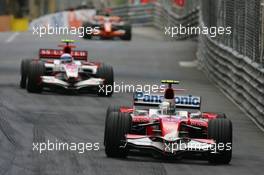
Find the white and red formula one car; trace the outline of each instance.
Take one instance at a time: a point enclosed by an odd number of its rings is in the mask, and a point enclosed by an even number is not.
[[[200,155],[207,158],[211,163],[228,164],[232,156],[232,122],[223,114],[207,112],[200,112],[201,97],[196,96],[174,95],[175,89],[172,88],[172,84],[179,83],[176,81],[168,80],[164,80],[163,83],[167,83],[168,87],[165,91],[165,95],[160,95],[137,93],[134,96],[134,107],[126,107],[110,106],[107,111],[105,126],[105,131],[104,142],[106,155],[109,157],[125,157],[134,153],[140,154],[141,153],[152,155],[156,157],[175,158],[183,158],[187,156]]]
[[[101,96],[111,96],[114,91],[108,92],[106,95],[105,90],[98,90],[107,86],[112,86],[114,81],[113,69],[112,67],[102,63],[88,60],[88,52],[84,51],[72,50],[76,47],[70,43],[74,42],[71,40],[63,40],[64,45],[60,45],[61,49],[39,49],[39,57],[35,59],[26,59],[22,60],[21,65],[21,75],[20,88],[27,88],[28,92],[35,93],[41,93],[43,89],[54,90],[59,90],[79,92],[94,92]]]

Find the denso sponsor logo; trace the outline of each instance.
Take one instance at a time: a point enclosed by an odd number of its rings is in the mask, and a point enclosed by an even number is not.
[[[145,94],[143,92],[139,92],[134,94],[134,99],[135,103],[150,104],[160,104],[163,100],[164,99],[163,95]],[[177,106],[190,107],[200,107],[201,100],[200,97],[196,96],[189,95],[185,96],[184,95],[180,96],[176,95],[178,96],[175,96],[175,102]]]

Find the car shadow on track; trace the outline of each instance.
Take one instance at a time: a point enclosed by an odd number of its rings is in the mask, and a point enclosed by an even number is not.
[[[175,159],[177,158],[171,159],[160,157],[154,157],[150,155],[137,155],[135,156],[129,156],[126,158],[125,159],[121,158],[107,158],[109,159],[113,159],[120,160],[128,162],[138,162],[147,163],[145,162],[152,163],[156,163],[175,164],[179,164],[190,165],[209,166],[216,166],[216,164],[212,164],[208,162],[207,157],[205,157],[198,155],[191,156],[185,157],[181,159]],[[217,166],[230,166],[230,164],[228,165],[217,164]]]

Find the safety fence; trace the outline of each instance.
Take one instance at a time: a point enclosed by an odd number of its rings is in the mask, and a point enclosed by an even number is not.
[[[241,54],[251,59],[256,62],[260,63],[262,62],[261,55],[261,41],[263,36],[261,36],[261,7],[261,0],[253,0],[249,1],[245,0],[222,0],[218,1],[210,0],[203,0],[201,4],[201,14],[202,20],[205,26],[227,27],[231,27],[232,31],[232,35],[226,35],[216,36],[215,40],[231,48]]]
[[[114,15],[122,16],[124,20],[129,22],[134,25],[140,26],[144,25],[145,26],[154,26],[159,29],[165,31],[165,27],[173,26],[174,27],[181,25],[186,26],[197,26],[198,22],[199,6],[196,5],[197,3],[190,5],[186,8],[178,7],[175,5],[168,3],[170,1],[159,1],[161,2],[147,4],[143,5],[125,5],[111,8],[113,16]],[[185,39],[193,36],[189,35],[176,35],[172,38],[177,39]],[[166,38],[171,38],[170,36]]]
[[[175,27],[180,25],[187,26],[213,27],[231,27],[232,33],[229,35],[218,35],[213,38],[208,35],[199,35],[199,45],[197,54],[200,67],[216,84],[250,116],[257,125],[264,127],[264,64],[263,60],[264,46],[264,11],[261,5],[261,0],[254,0],[250,1],[244,0],[204,0],[200,1],[196,0],[177,1],[184,3],[180,5],[171,4],[175,1],[160,0],[156,3],[152,4],[134,6],[130,5],[121,6],[112,8],[113,14],[122,16],[128,21],[136,25],[152,25],[164,31],[165,26],[171,26]],[[178,35],[172,39],[185,39],[191,37],[187,35]]]
[[[56,13],[52,14],[45,15],[32,21],[31,22],[29,26],[29,30],[32,30],[41,26],[46,26],[47,28],[47,25],[54,27],[81,27],[83,23],[92,18],[96,13],[97,12],[93,9],[83,9],[85,10],[66,11]]]
[[[250,115],[254,122],[264,128],[264,70],[259,69],[259,64],[252,64],[252,60],[234,51],[231,51],[230,48],[217,42],[206,36],[201,36],[200,38],[199,49],[197,54],[199,61],[201,69],[208,75],[210,79],[214,81],[225,93],[237,103],[240,107],[245,112]]]
[[[264,128],[264,72],[262,58],[261,54],[262,50],[262,41],[263,33],[261,33],[261,19],[260,0],[254,0],[250,1],[242,0],[222,0],[218,1],[210,0],[203,0],[201,4],[200,18],[199,22],[201,27],[205,26],[228,27],[232,28],[232,35],[223,35],[212,38],[207,35],[200,35],[200,40],[197,54],[201,67],[214,82],[248,114],[256,124]]]

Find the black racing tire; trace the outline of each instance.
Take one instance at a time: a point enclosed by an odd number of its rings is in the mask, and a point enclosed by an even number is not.
[[[117,105],[110,105],[107,109],[106,116],[109,116],[110,113],[115,112],[120,112],[120,110],[121,106]]]
[[[107,156],[108,157],[125,158],[127,155],[128,151],[126,148],[122,148],[123,145],[124,147],[125,135],[127,134],[131,131],[132,119],[132,117],[127,113],[115,112],[111,112],[108,117],[106,122],[105,131],[105,152]]]
[[[99,78],[100,78],[104,79],[104,83],[103,87],[101,86],[98,87],[98,93],[97,91],[98,96],[107,97],[111,97],[113,93],[114,89],[113,84],[114,86],[114,72],[112,66],[106,65],[107,64],[103,64],[98,68],[96,76]],[[112,89],[109,89],[110,88]]]
[[[33,62],[30,64],[28,76],[27,88],[28,92],[33,93],[41,93],[43,88],[41,78],[45,73],[45,67],[43,62]]]
[[[216,119],[209,121],[208,128],[208,139],[212,139],[216,141],[216,147],[212,150],[209,152],[208,159],[209,162],[215,164],[229,164],[232,158],[232,122],[228,119],[223,118],[220,118]],[[216,152],[218,153],[213,153]]]
[[[83,27],[85,28],[84,32],[85,30],[83,37],[85,39],[92,39],[92,34],[86,33],[86,28],[91,27],[92,27],[94,26],[90,23],[88,22],[84,24]]]
[[[121,37],[122,40],[130,41],[132,38],[132,29],[131,25],[125,25],[121,28],[123,28],[124,31],[125,29],[125,34],[122,36]]]
[[[121,107],[122,106],[114,105],[110,105],[107,110],[106,112],[105,125],[105,132],[106,132],[106,125],[108,120],[108,116],[109,118],[110,113],[115,112],[121,112],[119,111]],[[104,144],[105,146],[105,142],[106,138],[105,140],[106,133],[105,133],[104,134]]]
[[[32,60],[30,59],[23,59],[21,63],[20,70],[21,78],[20,83],[20,87],[23,89],[25,89],[27,85],[28,73],[30,64]]]

